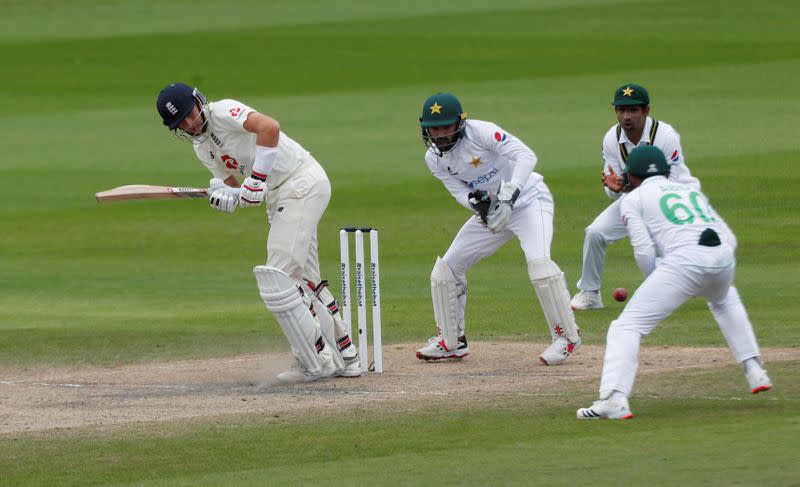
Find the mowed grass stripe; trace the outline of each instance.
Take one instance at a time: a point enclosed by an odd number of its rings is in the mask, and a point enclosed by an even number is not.
[[[206,36],[204,31],[178,35],[136,36],[97,40],[57,40],[12,45],[9,51],[9,71],[3,79],[3,91],[24,95],[47,93],[71,96],[115,93],[125,95],[161,86],[165,76],[179,77],[210,89],[225,88],[241,94],[263,93],[302,94],[351,90],[356,86],[372,91],[422,82],[434,73],[437,81],[537,78],[567,74],[619,72],[620,37],[625,41],[624,56],[637,60],[637,68],[738,64],[798,58],[798,39],[694,40],[679,37],[676,32],[646,42],[630,42],[630,38],[616,34],[623,21],[614,8],[593,6],[581,9],[564,8],[545,11],[487,12],[428,16],[405,19],[376,20],[226,31],[229,35]],[[164,47],[191,44],[199,55],[173,56],[165,66]],[[538,35],[544,26],[563,25],[570,20],[572,36],[559,30],[559,37]],[[654,16],[653,5],[625,5],[626,14]],[[459,49],[436,48],[441,39],[457,39]],[[693,19],[698,15],[662,5],[660,9]],[[585,39],[580,34],[587,31],[604,33],[601,37]],[[266,72],[264,77],[251,75],[254,64]],[[681,22],[673,22],[669,30],[680,29]],[[717,32],[726,32],[722,25]]]

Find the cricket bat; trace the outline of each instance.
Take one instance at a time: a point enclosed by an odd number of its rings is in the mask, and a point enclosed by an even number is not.
[[[205,188],[175,187],[148,185],[126,185],[96,193],[96,200],[101,203],[104,202],[128,200],[169,199],[184,198],[202,198],[207,197],[209,191]]]

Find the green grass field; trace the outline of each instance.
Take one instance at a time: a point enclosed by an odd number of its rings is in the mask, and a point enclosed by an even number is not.
[[[681,134],[687,163],[739,239],[737,282],[762,346],[796,347],[800,341],[797,275],[800,271],[797,114],[800,41],[795,2],[643,1],[570,0],[434,3],[412,0],[393,5],[355,0],[336,2],[205,2],[9,0],[0,19],[0,85],[3,195],[0,213],[0,368],[90,364],[103,366],[184,358],[217,357],[285,348],[285,342],[258,296],[250,268],[265,259],[266,218],[260,209],[220,215],[201,201],[133,202],[97,206],[94,192],[123,184],[206,185],[209,176],[187,145],[174,140],[161,124],[153,103],[161,87],[174,79],[197,84],[210,99],[234,97],[274,117],[323,164],[333,184],[333,198],[319,229],[323,278],[338,280],[338,227],[349,223],[380,227],[384,341],[423,341],[432,331],[428,276],[467,215],[426,170],[417,120],[423,99],[435,91],[455,92],[472,118],[494,121],[532,146],[556,201],[554,256],[573,288],[579,276],[583,229],[608,202],[598,182],[601,136],[615,121],[610,102],[614,87],[631,80],[650,88],[653,115],[672,124]],[[307,485],[321,481],[335,485],[499,485],[610,484],[796,485],[800,402],[800,361],[785,361],[769,367],[777,388],[766,397],[747,398],[734,366],[650,380],[633,399],[639,419],[623,424],[583,424],[573,420],[574,409],[591,400],[596,383],[587,383],[557,397],[482,397],[477,406],[419,411],[389,419],[371,411],[281,421],[258,415],[211,420],[0,435],[0,485]],[[517,245],[511,244],[470,271],[469,338],[544,341],[546,330]],[[578,316],[586,343],[603,344],[606,326],[622,310],[608,295],[615,286],[634,289],[641,280],[626,240],[610,247],[604,284],[607,309]],[[725,346],[704,303],[693,300],[658,328],[644,345]]]

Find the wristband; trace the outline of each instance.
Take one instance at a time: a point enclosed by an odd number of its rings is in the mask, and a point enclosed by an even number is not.
[[[272,170],[276,160],[278,152],[277,148],[263,147],[257,145],[251,177],[264,181],[265,181],[268,175]]]

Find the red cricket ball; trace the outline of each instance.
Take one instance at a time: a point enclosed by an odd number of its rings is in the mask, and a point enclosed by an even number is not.
[[[628,293],[627,289],[623,288],[618,288],[613,291],[613,297],[616,301],[620,302],[624,302],[628,297]]]

